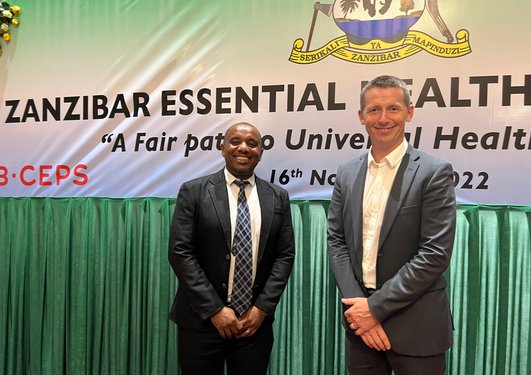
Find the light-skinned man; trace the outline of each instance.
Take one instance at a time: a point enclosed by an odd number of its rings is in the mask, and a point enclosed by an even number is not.
[[[346,356],[350,374],[390,374],[392,370],[397,375],[442,375],[445,371],[445,352],[452,344],[453,326],[446,289],[447,283],[443,274],[450,262],[455,232],[456,208],[452,166],[447,162],[413,148],[405,139],[405,125],[412,120],[414,111],[406,84],[394,76],[379,76],[363,87],[360,99],[359,119],[369,135],[372,145],[369,153],[346,162],[339,166],[328,218],[328,240],[329,260],[341,295],[344,308],[343,324],[346,331]]]

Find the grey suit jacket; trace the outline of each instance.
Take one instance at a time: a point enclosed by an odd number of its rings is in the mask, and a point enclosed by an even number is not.
[[[328,239],[329,259],[341,296],[345,298],[356,297],[368,297],[369,308],[375,317],[379,320],[389,339],[393,350],[402,354],[416,356],[428,356],[444,353],[452,344],[453,327],[446,290],[447,283],[443,274],[450,262],[455,232],[456,208],[452,166],[447,162],[415,149],[409,145],[398,170],[387,204],[380,234],[377,262],[377,291],[369,298],[362,279],[363,194],[367,168],[367,154],[339,165],[328,218]],[[344,328],[352,332],[344,318]]]
[[[230,211],[225,177],[223,169],[216,173],[189,181],[182,185],[178,194],[170,231],[168,259],[179,281],[178,290],[170,314],[170,319],[183,327],[199,330],[215,329],[209,318],[221,310],[226,304],[230,262],[231,234]],[[253,287],[253,304],[269,315],[264,325],[272,322],[277,304],[286,285],[293,266],[295,251],[289,195],[286,190],[256,177],[256,182],[262,217],[257,269]]]

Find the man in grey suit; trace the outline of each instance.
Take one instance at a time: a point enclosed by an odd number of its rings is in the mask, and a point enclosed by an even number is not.
[[[247,123],[238,123],[227,130],[221,149],[225,162],[225,168],[213,174],[189,181],[182,185],[178,194],[169,238],[169,261],[180,282],[169,318],[178,325],[179,337],[178,348],[181,374],[222,374],[226,363],[228,375],[266,374],[273,343],[272,324],[276,307],[285,288],[293,266],[295,251],[289,196],[285,190],[254,175],[254,170],[261,158],[263,151],[260,134],[255,127]]]
[[[346,331],[346,354],[350,374],[387,374],[406,375],[445,374],[445,351],[452,345],[453,327],[446,289],[447,283],[443,274],[450,262],[455,233],[456,207],[452,166],[447,162],[413,148],[405,139],[405,124],[412,119],[414,111],[406,84],[394,76],[380,76],[368,83],[361,92],[359,118],[369,135],[372,145],[369,153],[346,162],[339,166],[333,192],[328,220],[328,243],[329,259],[342,300],[344,311],[343,325]]]

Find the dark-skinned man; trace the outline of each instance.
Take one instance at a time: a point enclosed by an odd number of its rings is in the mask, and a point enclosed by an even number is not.
[[[294,262],[295,250],[289,196],[285,190],[256,176],[253,171],[261,159],[263,151],[260,133],[252,124],[238,122],[227,130],[220,150],[225,160],[225,167],[216,173],[189,181],[182,185],[178,194],[169,238],[169,261],[179,281],[179,287],[169,317],[178,325],[178,347],[182,375],[222,374],[225,363],[229,375],[266,374],[273,343],[272,324],[276,307],[285,288]]]

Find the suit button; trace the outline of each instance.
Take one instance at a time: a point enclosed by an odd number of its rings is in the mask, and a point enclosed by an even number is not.
[[[224,289],[228,287],[227,286],[224,282],[222,285],[222,289],[223,287]]]
[[[230,254],[227,254],[226,256],[226,260],[229,260],[230,258]]]

